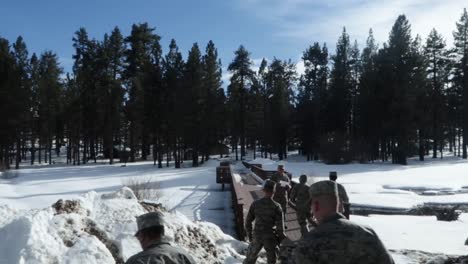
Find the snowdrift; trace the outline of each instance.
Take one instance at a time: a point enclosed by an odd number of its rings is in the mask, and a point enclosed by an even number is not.
[[[89,192],[76,201],[60,201],[50,208],[39,210],[16,210],[7,206],[0,206],[0,264],[25,263],[29,264],[62,263],[76,264],[81,263],[122,263],[135,253],[141,251],[140,245],[134,236],[137,228],[135,217],[148,211],[137,201],[131,190],[125,187],[114,193],[100,195],[95,192]],[[193,222],[180,213],[173,213],[163,212],[166,217],[166,236],[176,244],[184,248],[191,253],[198,263],[241,263],[248,245],[244,242],[239,241],[228,235],[224,234],[218,226],[207,222]]]

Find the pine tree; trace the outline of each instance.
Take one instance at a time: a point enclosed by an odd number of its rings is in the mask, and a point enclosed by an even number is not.
[[[388,132],[385,136],[385,145],[389,144],[389,150],[392,155],[392,162],[405,165],[407,164],[407,157],[409,154],[409,146],[410,134],[413,128],[414,110],[414,97],[415,87],[411,85],[411,80],[414,69],[412,50],[412,46],[413,40],[411,36],[411,27],[405,15],[400,15],[393,26],[389,38],[388,43],[381,52],[380,57],[381,63],[379,73],[380,77],[380,82],[383,88],[381,97],[385,98],[386,103],[383,110],[384,121],[383,130]]]
[[[252,62],[250,59],[250,53],[241,45],[238,50],[235,51],[235,57],[228,67],[228,69],[232,74],[230,81],[231,83],[228,87],[228,91],[230,99],[231,112],[233,116],[232,142],[236,152],[236,160],[238,159],[237,148],[238,141],[240,138],[241,156],[241,160],[246,156],[246,125],[247,103],[247,97],[252,81],[254,73],[251,68]]]
[[[354,86],[351,71],[351,48],[348,34],[344,28],[343,32],[338,40],[336,48],[336,54],[332,56],[333,66],[330,76],[329,102],[327,111],[328,115],[328,138],[332,138],[328,147],[330,149],[330,155],[326,158],[328,162],[335,163],[349,161],[349,140],[350,130],[352,126],[352,117],[351,113],[352,105],[352,93]]]
[[[273,118],[271,123],[272,145],[273,149],[277,152],[280,160],[287,158],[288,135],[290,134],[290,115],[292,107],[291,103],[292,101],[293,90],[296,79],[295,65],[288,61],[282,61],[275,58],[269,66],[267,81],[267,89],[269,96],[269,110]]]
[[[104,40],[104,47],[105,58],[107,59],[105,67],[106,74],[108,81],[105,86],[106,94],[105,105],[105,111],[106,115],[105,119],[104,148],[109,158],[111,164],[113,163],[114,153],[114,139],[117,133],[121,123],[120,112],[122,111],[123,97],[124,92],[122,88],[123,80],[122,81],[125,48],[124,39],[118,27],[115,27],[106,43]]]
[[[264,79],[267,68],[267,62],[265,58],[263,58],[258,71],[254,75],[252,82],[251,88],[248,92],[247,101],[247,123],[246,128],[247,142],[251,147],[253,152],[253,156],[254,160],[257,156],[257,147],[259,144],[265,148],[266,142],[266,136],[269,133],[265,131],[266,107],[266,93]],[[262,156],[264,151],[262,150]]]
[[[164,96],[165,100],[164,111],[165,119],[162,124],[166,133],[167,142],[172,148],[175,165],[175,168],[180,168],[182,160],[183,140],[183,124],[181,121],[183,117],[185,105],[183,99],[185,95],[183,87],[183,83],[185,63],[182,58],[182,55],[179,51],[175,40],[173,38],[170,43],[168,53],[165,57],[163,63],[164,75],[163,79],[164,85]]]
[[[10,169],[10,149],[14,144],[16,137],[15,133],[16,131],[16,127],[20,125],[19,121],[21,116],[22,106],[16,103],[16,99],[21,97],[20,89],[18,89],[21,77],[20,73],[16,66],[15,59],[11,52],[8,40],[0,38],[0,113],[2,113],[2,122],[0,122],[0,169]]]
[[[75,34],[73,41],[73,46],[75,49],[73,71],[75,79],[75,83],[80,99],[80,124],[77,135],[83,138],[76,140],[77,147],[77,155],[80,156],[80,150],[82,150],[82,163],[87,163],[90,158],[96,162],[96,157],[95,142],[97,138],[98,123],[96,118],[98,115],[96,106],[98,102],[96,76],[99,72],[97,62],[97,56],[99,44],[96,40],[89,40],[86,28],[80,28]]]
[[[36,54],[33,53],[29,62],[30,68],[30,101],[29,110],[30,108],[29,127],[31,136],[30,138],[31,150],[30,148],[31,156],[30,161],[32,166],[34,164],[36,155],[36,141],[39,134],[38,127],[39,127],[38,120],[38,109],[39,105],[38,98],[38,92],[39,70],[39,60]]]
[[[41,142],[45,143],[46,152],[45,159],[47,163],[47,156],[48,158],[48,163],[52,164],[52,144],[54,140],[57,141],[58,116],[61,110],[60,107],[60,100],[62,92],[62,84],[60,80],[60,77],[63,71],[59,64],[57,55],[50,51],[45,51],[41,56],[39,66],[39,81],[38,92],[39,106],[40,134]]]
[[[409,140],[414,142],[414,146],[417,140],[419,147],[419,158],[422,162],[427,151],[424,142],[428,140],[428,136],[426,135],[426,131],[430,131],[429,126],[430,119],[426,113],[431,112],[431,108],[438,102],[431,100],[436,98],[431,95],[430,86],[427,81],[427,72],[428,66],[427,59],[424,55],[424,49],[421,45],[421,40],[418,34],[411,46],[411,56],[409,61],[410,63],[409,68],[412,69],[410,79],[409,87],[411,87],[409,98],[410,103],[412,106],[409,116],[413,119],[409,122],[416,125],[409,128],[418,130],[416,135],[410,131],[410,136]],[[413,155],[414,153],[410,152],[406,155]]]
[[[430,102],[431,107],[430,112],[430,116],[433,144],[433,158],[437,158],[438,147],[444,145],[444,130],[446,117],[445,112],[446,112],[445,105],[446,100],[444,90],[444,85],[448,78],[447,66],[448,62],[446,55],[447,55],[447,51],[445,49],[446,44],[441,35],[433,28],[427,39],[425,47],[424,54],[428,61],[427,76],[429,78],[430,92]]]
[[[203,105],[206,103],[206,96],[203,90],[204,85],[203,80],[203,68],[201,54],[197,43],[194,43],[188,55],[187,61],[184,74],[185,95],[185,109],[186,111],[183,116],[185,121],[185,125],[184,129],[186,142],[192,147],[192,167],[198,167],[199,165],[200,148],[203,142],[203,137],[200,124],[202,124],[204,117]]]
[[[149,150],[148,134],[150,134],[152,119],[150,115],[153,104],[151,97],[155,96],[153,89],[159,89],[148,84],[149,74],[151,74],[153,63],[160,63],[155,61],[155,52],[158,48],[160,37],[153,32],[155,28],[150,28],[146,22],[142,24],[133,24],[130,36],[124,40],[129,46],[125,53],[126,59],[125,77],[126,81],[128,99],[126,107],[127,116],[130,126],[129,136],[130,154],[130,160],[134,163],[136,154],[141,150],[141,158],[145,160]]]
[[[462,119],[463,141],[462,148],[463,154],[463,159],[467,159],[468,156],[467,152],[468,138],[468,13],[465,7],[462,15],[460,19],[456,24],[456,30],[453,34],[454,37],[455,51],[458,56],[456,67],[455,82],[460,92],[462,99]]]
[[[357,103],[359,92],[359,86],[360,76],[362,72],[362,67],[360,55],[360,52],[357,41],[356,39],[353,45],[350,50],[349,60],[350,74],[350,84],[351,82],[350,96],[351,106],[349,120],[349,126],[348,130],[351,146],[350,145],[351,151],[353,156],[360,152],[361,147],[358,141],[357,130],[358,130],[357,115]]]
[[[18,104],[19,110],[17,119],[16,136],[16,157],[15,168],[19,170],[19,164],[22,158],[22,146],[25,145],[27,129],[29,114],[28,114],[30,102],[29,103],[30,95],[30,90],[29,65],[28,53],[26,45],[23,40],[23,39],[20,35],[16,41],[13,45],[13,56],[15,57],[16,65],[20,78],[17,89],[18,89],[18,92],[15,104]]]
[[[366,42],[366,46],[363,50],[361,56],[361,62],[362,70],[359,81],[358,89],[357,102],[355,108],[355,120],[358,131],[358,143],[361,147],[357,154],[359,160],[363,162],[368,161],[373,161],[379,158],[379,144],[381,132],[380,102],[383,98],[378,97],[378,81],[377,62],[378,48],[374,38],[372,29],[369,30],[369,35]]]
[[[307,160],[317,159],[320,152],[320,142],[324,135],[324,120],[327,97],[328,59],[328,51],[325,44],[321,47],[317,41],[304,52],[302,58],[304,62],[305,69],[305,73],[301,76],[299,84],[298,105],[298,119],[300,129],[299,133],[301,140],[303,153],[307,156]]]
[[[205,99],[203,106],[202,134],[205,142],[202,144],[204,156],[207,160],[210,153],[210,150],[218,144],[222,142],[223,131],[221,130],[225,125],[225,119],[223,115],[224,101],[224,91],[222,88],[222,83],[221,79],[222,75],[221,63],[218,57],[218,52],[213,42],[209,41],[204,52],[206,53],[203,57],[203,92]]]

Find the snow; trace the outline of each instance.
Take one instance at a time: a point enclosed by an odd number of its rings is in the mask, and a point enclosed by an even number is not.
[[[52,208],[19,211],[14,217],[1,215],[2,222],[6,224],[0,228],[1,242],[0,247],[1,263],[92,263],[115,263],[115,259],[105,241],[91,234],[91,228],[103,233],[99,236],[111,242],[118,250],[117,256],[125,260],[142,250],[134,235],[137,229],[135,217],[146,212],[128,188],[124,188],[111,195],[100,195],[95,192],[90,192],[79,198],[80,204],[84,209],[73,213],[65,214],[56,214]],[[230,236],[223,233],[219,227],[211,223],[205,222],[193,222],[182,214],[177,212],[173,213],[165,212],[167,238],[187,250],[195,259],[199,263],[239,263],[243,259],[241,252],[246,250],[248,244],[236,240]],[[1,209],[6,212],[13,210],[6,206]]]
[[[0,263],[114,263],[114,258],[108,248],[95,236],[84,231],[91,222],[119,249],[119,256],[125,259],[141,250],[139,244],[133,236],[136,229],[135,216],[144,213],[144,209],[137,202],[132,192],[121,186],[130,178],[150,178],[159,183],[157,202],[167,208],[168,229],[167,235],[205,263],[241,263],[247,244],[233,239],[234,229],[229,188],[223,192],[220,185],[215,183],[215,168],[220,162],[216,160],[210,160],[198,168],[155,168],[151,162],[128,163],[125,168],[119,165],[92,164],[77,166],[68,166],[61,164],[46,166],[26,166],[19,170],[16,178],[0,180]],[[287,161],[280,161],[297,181],[300,174],[309,175],[309,183],[328,178],[329,171],[338,171],[338,180],[347,189],[352,205],[356,205],[405,210],[424,203],[468,204],[468,161],[447,157],[442,160],[431,160],[424,162],[410,160],[408,167],[379,162],[371,164],[328,165],[318,162],[306,162],[298,156],[289,156]],[[389,250],[410,250],[459,255],[467,254],[468,246],[463,245],[468,235],[468,214],[463,213],[458,221],[448,222],[438,221],[432,216],[372,215],[368,217],[352,215],[351,220],[373,227]],[[84,210],[73,213],[56,215],[50,206],[60,199],[78,199]],[[395,251],[394,256],[398,263],[420,263],[415,260],[417,254],[407,255]],[[250,163],[260,163],[264,169],[275,170],[279,162],[274,160],[258,158]],[[243,166],[239,163],[232,166],[238,170]],[[235,174],[234,178],[239,180],[241,175]]]
[[[196,221],[212,221],[230,234],[234,233],[232,224],[224,219],[233,219],[233,213],[229,210],[223,210],[231,201],[230,192],[221,190],[221,186],[215,183],[215,167],[220,163],[214,160],[210,160],[202,166],[197,168],[183,168],[176,171],[173,167],[159,169],[150,162],[128,163],[126,167],[122,167],[118,164],[112,165],[92,164],[77,166],[39,166],[26,168],[19,170],[19,177],[8,180],[0,180],[0,204],[8,204],[11,208],[22,209],[42,208],[50,206],[59,199],[75,199],[81,194],[92,191],[103,193],[117,190],[132,178],[151,179],[159,183],[159,202],[171,211],[178,211],[184,214],[190,219]]]

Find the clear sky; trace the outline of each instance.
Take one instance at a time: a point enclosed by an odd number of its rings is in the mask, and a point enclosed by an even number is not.
[[[332,0],[325,1],[297,0],[175,0],[168,1],[148,0],[77,0],[73,1],[63,0],[3,0],[0,6],[0,36],[13,42],[18,35],[22,35],[30,52],[40,53],[47,49],[57,53],[66,72],[71,70],[73,49],[72,38],[75,31],[84,26],[92,38],[102,39],[104,33],[109,32],[117,25],[127,36],[133,23],[148,22],[162,38],[162,43],[165,53],[171,38],[175,38],[185,58],[192,44],[197,41],[203,50],[209,40],[213,40],[218,49],[224,70],[233,57],[233,53],[242,43],[251,53],[251,58],[257,63],[264,57],[271,59],[275,57],[282,59],[291,59],[295,62],[299,61],[303,51],[315,41],[326,42],[332,52],[344,25],[352,39],[357,39],[362,49],[369,29],[373,28],[377,41],[381,44],[386,41],[392,25],[399,14],[406,14],[412,26],[413,34],[420,34],[424,39],[433,27],[442,33],[450,46],[453,40],[452,33],[464,7],[468,7],[468,1],[454,0]],[[303,66],[298,65],[299,72]],[[225,71],[224,78],[228,78]]]

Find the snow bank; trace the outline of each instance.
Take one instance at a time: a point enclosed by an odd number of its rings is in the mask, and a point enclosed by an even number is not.
[[[124,261],[141,250],[139,243],[133,235],[137,229],[135,217],[146,212],[129,189],[124,187],[120,191],[110,194],[100,195],[95,192],[89,192],[78,200],[80,209],[70,213],[57,214],[53,208],[18,211],[7,206],[0,206],[0,264],[26,263],[30,264],[43,263],[114,263]],[[218,226],[205,222],[193,222],[180,213],[168,213],[164,212],[167,221],[166,236],[175,243],[189,251],[194,258],[200,263],[240,263],[243,258],[242,253],[247,249],[247,243],[238,241],[228,235],[224,234]]]

